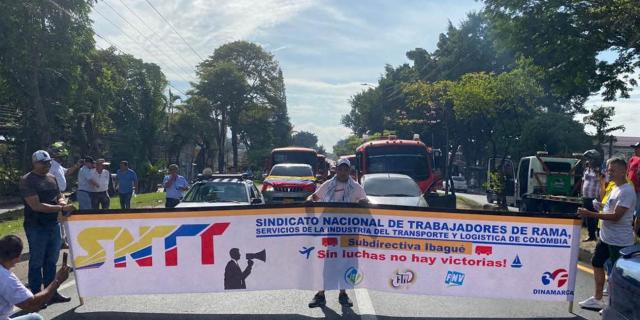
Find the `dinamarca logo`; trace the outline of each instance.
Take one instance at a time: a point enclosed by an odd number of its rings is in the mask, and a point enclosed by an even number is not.
[[[561,289],[567,284],[569,275],[566,269],[560,268],[552,272],[543,272],[541,279],[541,283],[548,288],[533,289],[533,295],[572,295],[575,293],[571,290]]]

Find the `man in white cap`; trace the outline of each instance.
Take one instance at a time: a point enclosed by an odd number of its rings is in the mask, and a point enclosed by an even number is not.
[[[62,241],[60,233],[59,214],[76,209],[71,205],[67,204],[58,187],[55,177],[48,173],[52,160],[49,154],[43,150],[38,150],[32,154],[33,170],[21,178],[19,188],[24,201],[24,227],[28,242],[30,254],[28,276],[28,281],[31,291],[35,294],[41,291],[43,287],[47,287],[55,280],[57,263]],[[55,293],[51,299],[50,303],[61,302],[67,302],[71,299]]]
[[[368,202],[365,192],[363,187],[350,176],[351,165],[348,159],[342,157],[337,163],[335,176],[325,182],[317,189],[315,193],[309,196],[308,201],[319,202],[358,203],[364,204]],[[309,303],[309,308],[321,307],[326,304],[325,292],[321,289]],[[339,301],[342,306],[349,307],[353,306],[352,302],[349,298],[345,290],[341,288],[339,296]]]

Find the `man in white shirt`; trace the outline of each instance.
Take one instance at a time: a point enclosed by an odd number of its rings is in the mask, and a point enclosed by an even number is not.
[[[350,160],[343,158],[337,162],[336,170],[336,174],[333,178],[326,181],[318,188],[314,194],[310,195],[307,201],[320,202],[355,203],[359,203],[363,204],[368,202],[364,188],[350,176],[351,167]],[[325,292],[321,289],[309,303],[309,308],[321,307],[326,304]],[[339,294],[339,302],[342,306],[349,307],[354,305],[343,288]]]
[[[94,169],[94,162],[93,158],[88,156],[83,159],[83,165],[80,169],[78,175],[78,188],[76,193],[80,211],[81,210],[92,209],[91,193],[93,190],[94,186],[91,179],[92,177],[92,172]]]
[[[64,168],[61,163],[63,163],[67,153],[62,144],[62,142],[55,142],[49,150],[49,153],[52,159],[50,168],[49,173],[53,175],[57,181],[60,192],[64,192],[67,188],[67,184],[66,177],[73,175],[81,166],[79,162],[75,164],[69,168]]]
[[[613,265],[620,256],[619,250],[624,247],[633,245],[635,241],[635,236],[633,228],[633,217],[635,210],[637,198],[633,185],[628,183],[626,177],[626,161],[614,158],[607,161],[607,172],[610,178],[615,184],[600,213],[594,212],[584,208],[578,208],[578,214],[584,218],[596,218],[602,220],[600,239],[597,243],[591,265],[594,267],[595,295],[579,303],[582,308],[598,310],[603,309],[605,305],[602,300],[605,277],[604,263],[609,259]]]
[[[17,306],[23,310],[29,312],[36,312],[42,308],[55,294],[60,285],[68,278],[69,272],[69,267],[65,265],[57,272],[54,281],[49,284],[44,290],[40,291],[34,295],[20,281],[11,270],[20,260],[20,256],[23,249],[23,244],[21,239],[14,235],[8,235],[0,238],[0,320],[9,320],[14,306]],[[42,316],[36,313],[32,313],[10,319],[14,320],[43,320]]]
[[[111,177],[109,171],[105,167],[105,160],[103,159],[96,160],[95,170],[92,171],[91,179],[93,187],[91,194],[92,209],[109,209],[110,202],[110,198],[108,194],[109,182]]]

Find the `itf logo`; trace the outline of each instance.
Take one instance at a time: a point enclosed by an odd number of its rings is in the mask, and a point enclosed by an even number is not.
[[[396,289],[401,288],[406,288],[408,287],[415,282],[416,276],[415,278],[415,273],[411,270],[406,270],[402,272],[400,271],[396,271],[390,280],[390,283],[391,287]]]
[[[561,288],[567,283],[568,279],[568,272],[564,269],[561,268],[556,270],[552,272],[544,272],[542,276],[541,281],[545,286],[547,285],[554,284],[558,287],[556,288]]]
[[[346,270],[344,277],[346,282],[350,284],[355,285],[359,284],[363,280],[364,276],[364,274],[354,267],[351,267]]]
[[[461,272],[453,271],[448,271],[445,278],[445,284],[448,286],[462,286],[464,282],[465,274]]]

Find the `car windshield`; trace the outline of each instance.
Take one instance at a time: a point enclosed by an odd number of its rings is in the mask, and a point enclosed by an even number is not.
[[[373,177],[364,180],[364,185],[365,193],[369,196],[399,197],[415,197],[420,195],[420,190],[417,184],[411,178],[381,177]]]
[[[203,183],[197,183],[188,191],[184,199],[185,202],[248,202],[248,197],[246,188],[242,183],[232,182],[207,182]]]
[[[289,176],[298,177],[313,176],[313,172],[309,166],[274,166],[271,171],[270,176]]]
[[[299,151],[279,151],[273,153],[272,156],[273,165],[288,163],[307,164],[315,168],[317,165],[318,161],[316,153],[311,152]]]

